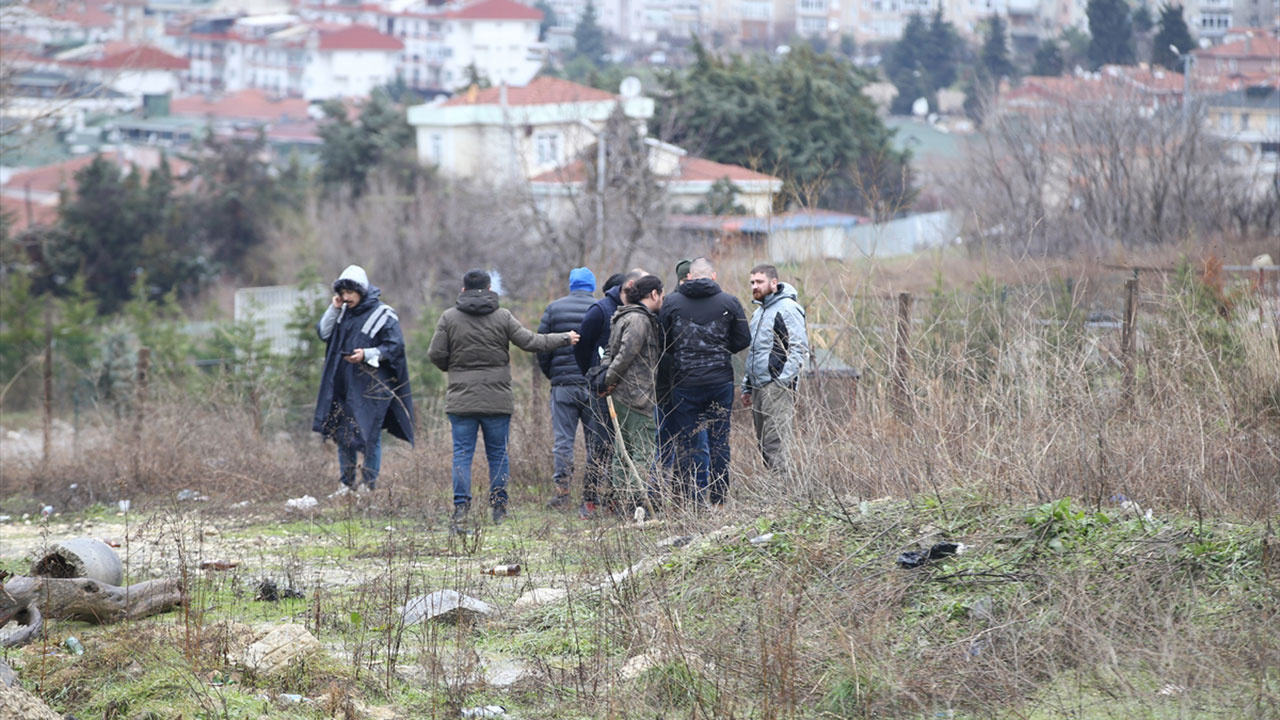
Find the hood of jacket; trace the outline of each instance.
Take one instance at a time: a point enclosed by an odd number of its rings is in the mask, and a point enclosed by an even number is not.
[[[784,299],[796,300],[798,296],[794,288],[783,282],[779,282],[776,291],[767,296],[762,300],[753,300],[753,303],[764,307],[768,307]]]
[[[616,321],[620,316],[637,313],[642,313],[651,318],[657,317],[644,306],[640,304],[627,304],[625,305],[620,305],[615,314],[613,319]]]
[[[335,292],[344,289],[354,290],[365,296],[371,287],[365,270],[361,267],[357,265],[350,265],[342,271],[342,272],[333,284]]]
[[[569,277],[569,291],[583,291],[594,292],[596,287],[596,280],[592,271],[586,267],[579,267],[571,270]]]
[[[701,278],[688,281],[679,287],[679,292],[687,297],[693,299],[709,297],[713,296],[722,292],[720,286],[713,280],[709,278]]]
[[[458,297],[456,304],[457,309],[466,314],[478,316],[491,314],[499,308],[499,296],[491,290],[465,290]]]
[[[348,312],[352,315],[357,315],[367,311],[378,304],[380,301],[381,290],[376,286],[366,285],[365,291],[362,295],[361,300],[356,306]]]

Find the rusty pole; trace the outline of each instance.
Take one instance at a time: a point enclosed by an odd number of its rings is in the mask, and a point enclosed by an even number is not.
[[[911,407],[908,391],[908,378],[910,363],[909,345],[911,330],[912,295],[908,292],[901,292],[898,296],[896,331],[895,336],[895,357],[893,371],[893,380],[895,409],[901,419],[906,419],[909,415]]]
[[[135,483],[140,482],[140,460],[143,450],[143,442],[142,442],[149,371],[150,349],[143,347],[138,349],[136,376],[136,396],[137,402],[134,432],[135,450],[133,456],[133,474]]]
[[[1122,397],[1125,407],[1132,406],[1135,386],[1136,360],[1135,356],[1136,346],[1136,323],[1138,282],[1136,278],[1125,281],[1126,297],[1122,330],[1121,349],[1124,367],[1122,390]]]

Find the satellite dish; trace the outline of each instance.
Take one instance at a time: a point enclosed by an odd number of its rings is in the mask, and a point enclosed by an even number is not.
[[[627,76],[621,81],[619,91],[624,98],[634,98],[639,96],[642,90],[642,85],[640,80],[634,76]]]
[[[912,105],[912,114],[917,117],[925,117],[929,112],[929,104],[927,98],[921,97],[915,100]]]

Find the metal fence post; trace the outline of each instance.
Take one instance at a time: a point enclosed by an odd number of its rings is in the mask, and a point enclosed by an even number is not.
[[[142,442],[149,371],[150,349],[143,347],[138,349],[136,377],[137,408],[136,406],[134,435],[135,447],[133,455],[133,476],[136,484],[140,479],[140,460],[143,450],[143,442]]]
[[[1125,281],[1126,295],[1121,344],[1124,371],[1122,389],[1122,398],[1125,406],[1132,406],[1136,379],[1136,360],[1135,356],[1136,346],[1136,323],[1138,280],[1136,278]]]
[[[908,292],[901,292],[898,296],[895,341],[895,357],[893,371],[894,402],[895,410],[901,419],[908,419],[911,409],[911,404],[908,391],[908,377],[911,361],[909,351],[911,324],[912,294]]]

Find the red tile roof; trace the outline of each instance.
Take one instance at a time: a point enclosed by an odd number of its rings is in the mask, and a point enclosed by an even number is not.
[[[681,181],[714,181],[726,178],[735,182],[774,181],[775,177],[740,166],[720,163],[705,159],[685,156],[680,159],[680,171],[677,179]]]
[[[1242,39],[1205,49],[1196,50],[1192,53],[1198,57],[1204,57],[1228,59],[1254,58],[1275,61],[1280,57],[1280,38],[1263,31],[1251,32]]]
[[[335,31],[328,32],[322,31],[319,43],[319,49],[324,51],[347,50],[404,50],[404,45],[399,39],[386,35],[371,27],[359,25],[351,25]]]
[[[538,76],[525,86],[513,86],[507,88],[507,103],[512,106],[609,101],[619,99],[614,94],[558,78]],[[478,91],[465,90],[444,102],[441,106],[495,105],[500,102],[500,88],[492,87]]]
[[[170,110],[172,115],[189,115],[214,117],[232,120],[247,120],[265,122],[279,122],[286,119],[299,121],[308,119],[309,104],[306,100],[298,98],[273,99],[260,90],[246,89],[215,100],[207,99],[203,96],[189,96],[172,99]]]
[[[32,193],[56,193],[68,186],[77,172],[90,164],[94,158],[91,154],[72,158],[65,161],[35,168],[13,174],[5,185],[6,194],[12,197],[12,192],[17,189],[25,191],[28,187]],[[112,154],[107,153],[107,158],[113,159]]]
[[[23,231],[29,227],[44,225],[52,225],[57,219],[57,209],[56,205],[33,202],[29,204],[22,198],[6,196],[0,196],[0,213],[8,216],[10,222],[9,231],[14,233]]]
[[[513,0],[479,0],[447,13],[443,16],[450,19],[467,20],[523,20],[540,22],[543,18],[543,13],[535,8],[520,3]]]
[[[28,187],[32,193],[41,194],[59,193],[64,188],[70,187],[76,173],[93,162],[96,155],[82,155],[57,163],[34,168],[13,174],[4,186],[4,194],[9,197],[14,197],[18,192],[25,193]],[[154,150],[149,153],[138,152],[127,156],[119,152],[105,152],[100,155],[124,169],[135,164],[142,173],[148,173],[159,164],[160,153]],[[190,167],[190,163],[171,156],[167,158],[172,173],[176,176],[184,174]]]
[[[42,0],[28,4],[29,9],[45,17],[53,19],[71,22],[84,27],[110,27],[114,25],[114,15],[105,9],[106,3],[99,0],[92,2],[85,0],[78,2],[62,2],[55,0]]]
[[[720,163],[705,159],[685,156],[680,158],[678,172],[667,180],[673,182],[712,182],[726,178],[734,182],[771,182],[779,180],[772,176],[754,171],[741,166]],[[569,164],[538,175],[532,178],[531,182],[539,183],[564,184],[583,182],[586,178],[586,166],[583,161],[579,160]]]
[[[186,70],[190,68],[189,60],[168,53],[154,47],[146,46],[134,46],[134,47],[109,51],[101,59],[90,61],[86,64],[90,67],[109,69],[148,69],[171,70]]]

